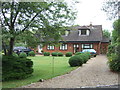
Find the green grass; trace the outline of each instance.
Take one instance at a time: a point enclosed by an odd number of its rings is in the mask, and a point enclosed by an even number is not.
[[[54,57],[54,61],[53,59],[53,57],[51,56],[36,56],[34,57],[30,57],[28,58],[32,59],[34,65],[33,66],[34,71],[32,76],[28,78],[20,80],[18,80],[6,81],[2,83],[4,89],[5,88],[12,88],[19,87],[32,83],[39,81],[39,79],[45,79],[43,80],[48,79],[61,75],[62,75],[71,71],[77,68],[78,67],[70,67],[68,63],[69,57]],[[54,62],[54,64],[52,63]],[[54,66],[54,69],[53,67]]]

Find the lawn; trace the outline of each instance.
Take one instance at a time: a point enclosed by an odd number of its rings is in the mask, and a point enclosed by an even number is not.
[[[34,65],[33,66],[34,71],[32,76],[28,78],[20,80],[7,81],[2,83],[4,89],[5,88],[12,88],[19,87],[32,83],[39,81],[40,79],[44,79],[44,80],[52,78],[57,76],[62,75],[71,71],[77,68],[78,67],[70,67],[68,63],[69,57],[54,57],[54,60],[52,56],[36,56],[34,57],[27,57],[31,59],[32,59]]]

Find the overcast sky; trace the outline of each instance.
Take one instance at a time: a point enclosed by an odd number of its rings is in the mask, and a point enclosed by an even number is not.
[[[112,25],[112,24],[114,20],[110,21],[111,20],[107,20],[107,16],[105,12],[100,9],[102,9],[103,1],[106,1],[104,0],[79,0],[80,3],[76,4],[76,7],[78,11],[78,15],[76,20],[75,23],[75,24],[82,25],[89,25],[91,21],[93,25],[102,25],[104,31],[105,28],[106,29],[110,31],[113,30]]]

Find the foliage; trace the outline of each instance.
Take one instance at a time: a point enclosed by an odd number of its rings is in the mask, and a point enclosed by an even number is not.
[[[117,55],[115,54],[111,54],[111,58],[109,58],[110,60],[108,62],[109,66],[112,71],[115,71],[120,72],[120,61]]]
[[[26,58],[27,56],[28,55],[24,52],[21,52],[19,55],[20,58]]]
[[[15,43],[16,48],[18,46],[28,47],[25,45],[27,44],[22,43]],[[21,36],[21,35],[20,34],[20,36]]]
[[[2,72],[3,70],[2,75],[2,80],[4,81],[12,79],[21,79],[25,78],[29,76],[33,73],[33,68],[32,70],[33,61],[32,63],[31,59],[24,58],[20,58],[12,56],[3,56],[2,59]]]
[[[13,54],[14,57],[18,57],[18,54],[14,53]]]
[[[83,53],[79,55],[81,57],[83,61],[83,63],[85,63],[89,60],[87,59],[90,59],[90,54],[86,52],[87,53]]]
[[[51,55],[53,56],[57,56],[59,54],[56,52],[52,52]]]
[[[111,45],[109,45],[108,50],[108,54],[107,55],[110,60],[108,62],[109,66],[112,71],[115,71],[120,72],[120,19],[118,20],[116,20],[113,24],[114,32],[112,36],[113,37],[113,41]]]
[[[118,32],[115,30],[113,30],[112,33],[112,43],[116,43],[117,41],[118,36]]]
[[[118,15],[118,10],[119,12],[118,8],[120,5],[119,0],[108,0],[103,3],[103,8],[102,6],[103,11],[105,11],[107,15],[110,20],[117,17]]]
[[[75,55],[80,55],[82,53],[80,52],[76,52]]]
[[[62,52],[58,52],[58,56],[63,56],[63,53]]]
[[[31,51],[27,54],[30,56],[35,56],[35,52],[33,51]]]
[[[72,56],[72,52],[68,52],[64,55],[67,57],[71,57]]]
[[[71,67],[80,66],[82,66],[83,62],[82,57],[81,59],[80,55],[74,55],[76,56],[72,56],[69,60],[69,63]]]
[[[51,53],[47,52],[42,53],[45,55],[43,56],[50,56],[50,54]]]
[[[111,34],[108,30],[103,30],[103,36],[110,38]]]
[[[115,53],[115,48],[117,44],[117,43],[113,44],[112,44],[108,46],[108,49],[107,56],[111,56],[112,53]]]
[[[49,38],[53,38],[55,40],[56,44],[61,38],[60,32],[62,32],[65,28],[66,25],[73,23],[73,19],[74,20],[76,15],[76,11],[74,10],[64,2],[20,2],[16,0],[17,1],[11,2],[2,2],[1,5],[1,17],[2,23],[1,21],[2,27],[2,42],[4,42],[3,45],[4,51],[6,48],[6,46],[9,46],[8,50],[8,54],[11,55],[12,55],[13,47],[14,43],[20,43],[18,42],[26,43],[30,46],[35,47],[36,43],[38,43],[43,40],[47,43],[49,43]],[[25,34],[25,38],[24,36]]]

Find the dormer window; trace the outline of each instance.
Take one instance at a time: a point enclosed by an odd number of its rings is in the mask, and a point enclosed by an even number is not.
[[[86,34],[87,30],[81,30],[81,35],[86,35],[87,33]]]
[[[90,34],[90,30],[88,30],[82,29],[84,30],[79,30],[79,36],[84,35],[89,35]]]

